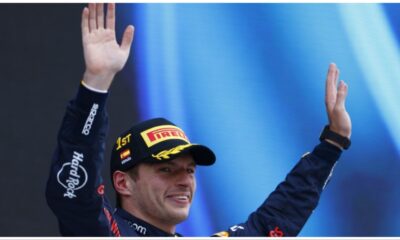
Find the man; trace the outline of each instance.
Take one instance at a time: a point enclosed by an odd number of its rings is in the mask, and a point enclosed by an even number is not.
[[[175,232],[176,226],[187,218],[196,188],[195,170],[197,165],[212,165],[215,161],[214,153],[207,147],[191,143],[183,130],[167,120],[160,118],[148,120],[133,126],[117,139],[112,151],[111,162],[111,176],[117,195],[117,209],[112,208],[104,194],[104,187],[101,175],[104,158],[105,139],[107,128],[107,118],[105,107],[107,92],[116,73],[122,69],[129,55],[134,30],[132,26],[126,27],[121,45],[115,41],[115,4],[109,4],[104,22],[104,4],[90,4],[82,12],[82,36],[86,69],[76,98],[70,102],[58,136],[58,143],[52,163],[46,191],[47,202],[58,218],[61,234],[72,236],[181,236]],[[345,109],[345,100],[347,93],[347,86],[342,80],[336,89],[339,72],[335,64],[330,64],[326,82],[326,106],[329,122],[321,135],[321,143],[310,153],[305,154],[284,180],[257,210],[250,214],[246,221],[213,236],[296,236],[299,232],[317,204],[320,196],[343,149],[350,145],[351,125],[350,117]]]

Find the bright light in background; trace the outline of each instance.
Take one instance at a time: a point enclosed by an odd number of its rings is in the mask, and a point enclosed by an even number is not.
[[[400,153],[400,97],[399,93],[400,87],[400,59],[397,42],[384,13],[382,6],[378,4],[343,4],[339,7],[346,31],[355,56],[363,73],[363,76],[375,101],[380,109],[380,113],[383,117],[390,131],[392,137],[396,144],[398,150]]]
[[[396,90],[399,89],[400,64],[397,44],[380,6],[375,4],[137,4],[132,14],[136,28],[135,39],[135,61],[131,67],[136,67],[138,96],[142,119],[162,116],[181,126],[193,142],[205,144],[214,150],[217,155],[217,163],[211,168],[198,168],[198,191],[189,220],[178,228],[178,232],[188,236],[206,236],[246,220],[248,215],[259,206],[305,151],[310,151],[318,142],[318,135],[327,121],[324,103],[324,81],[329,62],[336,62],[341,70],[342,77],[349,85],[348,109],[353,121],[353,141],[351,149],[343,154],[331,182],[325,191],[318,207],[301,233],[302,236],[314,236],[395,235],[400,233],[396,225],[397,217],[385,212],[382,206],[393,206],[393,212],[400,212],[400,194],[383,194],[381,199],[377,194],[368,192],[375,186],[381,186],[385,189],[396,188],[400,180],[398,154],[390,151],[394,140],[400,148],[400,117]],[[367,225],[361,226],[368,219]]]

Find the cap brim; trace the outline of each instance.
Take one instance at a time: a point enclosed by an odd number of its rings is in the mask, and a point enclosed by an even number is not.
[[[216,157],[212,150],[205,146],[195,144],[183,150],[182,153],[189,153],[192,155],[195,162],[198,165],[208,166],[214,164],[216,160]]]

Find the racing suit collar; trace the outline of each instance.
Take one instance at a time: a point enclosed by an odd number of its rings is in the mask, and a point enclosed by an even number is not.
[[[123,209],[117,207],[114,214],[118,215],[124,219],[133,230],[135,230],[138,235],[142,236],[146,236],[150,237],[154,236],[159,237],[157,236],[174,237],[181,237],[182,235],[178,233],[172,234],[164,231],[140,219],[132,215]]]

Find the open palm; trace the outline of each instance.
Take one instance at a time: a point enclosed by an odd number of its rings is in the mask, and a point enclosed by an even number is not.
[[[345,101],[347,96],[348,90],[348,86],[342,79],[339,83],[337,88],[337,84],[339,77],[339,70],[336,65],[332,63],[329,67],[326,82],[326,93],[325,100],[326,108],[329,120],[330,129],[335,132],[345,137],[350,138],[352,128],[350,116],[346,110],[345,105]]]
[[[133,34],[134,30],[132,25],[127,27],[123,35],[121,45],[117,44],[115,33],[115,4],[108,4],[107,15],[104,19],[104,4],[98,4],[90,3],[88,8],[84,8],[82,15],[82,38],[86,68],[84,79],[86,83],[94,87],[100,88],[104,90],[108,89],[115,74],[122,69],[126,62],[129,55],[131,44],[133,40]]]

